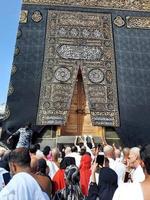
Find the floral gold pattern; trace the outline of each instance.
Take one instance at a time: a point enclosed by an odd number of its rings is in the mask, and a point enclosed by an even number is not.
[[[38,23],[39,22],[42,20],[42,15],[40,11],[35,11],[32,15],[32,19],[33,21]]]
[[[126,19],[127,27],[130,28],[135,28],[146,29],[150,29],[150,17],[137,17],[127,16]]]
[[[28,11],[26,10],[22,10],[21,12],[20,19],[20,23],[27,23],[28,15]]]
[[[114,20],[114,24],[119,27],[121,27],[125,25],[125,22],[121,16],[117,16]]]

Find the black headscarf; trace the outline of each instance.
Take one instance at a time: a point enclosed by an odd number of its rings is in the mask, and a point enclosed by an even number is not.
[[[75,158],[73,157],[64,157],[60,164],[60,169],[65,169],[69,166],[71,165],[75,165]]]
[[[54,200],[83,200],[84,198],[83,193],[82,195],[81,189],[79,185],[80,176],[78,168],[74,165],[71,165],[69,166],[65,169],[65,176],[66,184],[67,184],[65,189],[64,187],[64,189],[57,192],[56,193],[53,199]]]
[[[80,186],[79,187],[80,176],[78,168],[74,165],[72,165],[68,166],[65,170],[65,178],[67,182],[67,186],[64,194],[64,199],[67,200],[82,200],[83,198],[83,197]]]
[[[102,200],[112,200],[112,198],[116,189],[118,186],[117,182],[118,178],[118,177],[115,171],[110,168],[105,167],[101,169],[99,175],[99,181],[98,185],[99,199]]]

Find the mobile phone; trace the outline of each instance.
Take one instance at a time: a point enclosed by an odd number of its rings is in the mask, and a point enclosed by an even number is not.
[[[103,166],[104,160],[104,155],[97,155],[96,162],[97,163],[99,163],[97,164]]]

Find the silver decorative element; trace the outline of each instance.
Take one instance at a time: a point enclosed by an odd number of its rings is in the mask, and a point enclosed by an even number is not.
[[[112,64],[110,61],[107,61],[105,64],[105,65],[107,68],[111,68]]]
[[[60,56],[65,59],[83,60],[100,60],[102,57],[102,49],[100,47],[96,47],[95,45],[95,47],[85,46],[79,45],[81,46],[67,45],[62,45],[57,47],[57,51]]]
[[[69,80],[71,75],[71,73],[68,69],[64,67],[62,67],[58,68],[55,72],[55,77],[58,81],[65,82]]]
[[[71,36],[75,37],[79,35],[77,34],[79,34],[77,29],[76,28],[72,28],[70,31]]]
[[[41,21],[43,17],[42,16],[41,12],[37,10],[38,11],[34,11],[34,13],[32,15],[32,20],[37,23]]]
[[[113,98],[114,95],[113,92],[113,89],[110,87],[107,87],[107,96],[108,100],[113,101],[114,96]]]
[[[96,29],[97,30],[94,30],[93,34],[95,38],[99,39],[104,37],[103,34],[103,33]]]
[[[67,32],[65,28],[61,27],[58,31],[59,35],[62,36],[66,36]]]
[[[83,29],[82,33],[83,37],[87,38],[90,34],[90,31],[87,29]]]
[[[107,106],[107,107],[109,110],[113,110],[114,109],[114,105],[111,103],[110,102]]]
[[[124,20],[121,16],[117,16],[116,18],[115,16],[114,23],[115,25],[119,27],[121,27],[125,25],[125,21]]]
[[[68,29],[68,27],[64,26],[66,27],[58,27],[57,30],[57,36],[62,37],[76,38],[80,38],[80,40],[82,36],[82,39],[100,39],[104,38],[104,34],[101,30],[97,29],[94,29],[96,28],[90,30],[89,28],[77,27],[75,27]]]
[[[104,44],[106,47],[110,47],[111,45],[111,41],[110,40],[106,40],[104,43]]]
[[[89,73],[89,75],[88,76],[90,81],[94,83],[101,83],[103,81],[104,77],[104,76],[103,72],[99,69],[92,69]]]
[[[43,106],[45,110],[46,109],[49,109],[50,107],[50,103],[48,102],[44,102]]]

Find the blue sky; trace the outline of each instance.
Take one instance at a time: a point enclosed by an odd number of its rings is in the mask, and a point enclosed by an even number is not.
[[[0,9],[0,104],[6,102],[7,96],[8,88],[10,77],[11,68],[13,59],[14,50],[16,41],[16,37],[18,26],[20,13],[21,7],[21,0],[1,0]]]

